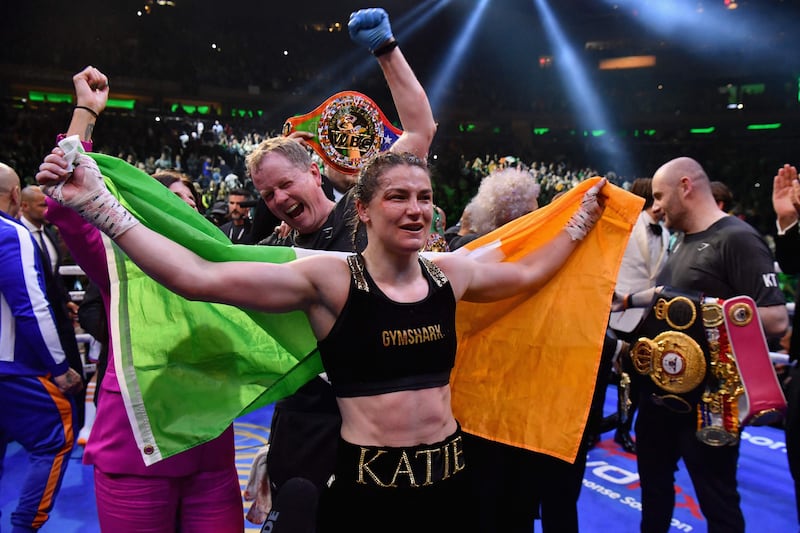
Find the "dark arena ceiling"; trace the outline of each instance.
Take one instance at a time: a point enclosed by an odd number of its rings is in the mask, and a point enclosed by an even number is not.
[[[513,100],[551,84],[547,70],[540,67],[540,58],[551,57],[555,66],[564,58],[564,47],[549,40],[541,5],[550,12],[565,40],[588,69],[590,82],[596,77],[598,61],[605,57],[653,53],[659,60],[654,68],[623,72],[617,79],[651,77],[653,90],[669,76],[673,81],[795,75],[800,68],[800,48],[796,36],[800,27],[798,0],[629,0],[617,2],[602,0],[387,0],[379,4],[388,11],[405,54],[423,82],[437,77],[450,60],[456,64],[445,83],[452,87],[478,83]],[[368,59],[347,36],[346,23],[350,12],[366,5],[352,0],[288,2],[269,2],[261,0],[84,0],[70,7],[51,0],[2,3],[3,64],[22,67],[15,76],[24,78],[37,68],[75,71],[92,63],[114,76],[180,82],[186,92],[197,92],[202,85],[241,89],[257,85],[261,91],[303,91],[304,82],[318,80],[337,85],[349,83],[347,68]],[[4,79],[9,82],[10,73],[4,69]],[[337,66],[337,58],[349,63]],[[461,38],[460,50],[453,49]],[[337,72],[325,72],[332,65]]]

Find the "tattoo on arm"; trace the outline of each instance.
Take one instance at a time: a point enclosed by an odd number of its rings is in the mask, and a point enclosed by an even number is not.
[[[87,124],[84,136],[85,140],[87,141],[91,140],[94,127],[94,123],[91,123]]]

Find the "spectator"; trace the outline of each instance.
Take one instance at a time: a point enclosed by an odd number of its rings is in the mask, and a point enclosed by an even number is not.
[[[252,244],[250,237],[251,227],[250,210],[252,202],[248,193],[242,189],[233,189],[228,194],[228,199],[227,203],[228,207],[227,215],[228,221],[224,223],[220,226],[220,230],[235,244]]]
[[[653,286],[667,259],[670,239],[669,231],[661,223],[663,212],[656,216],[653,209],[652,178],[637,178],[631,185],[630,191],[645,200],[639,217],[633,229],[619,270],[615,292],[622,294],[630,294],[645,290]],[[630,364],[630,358],[622,357],[618,359],[617,371],[618,408],[614,441],[629,453],[636,453],[635,443],[630,434],[635,413],[638,406],[638,389],[636,380],[629,380],[635,371]],[[626,313],[637,313],[640,318],[644,309],[629,309]],[[625,389],[626,383],[629,388]]]
[[[59,269],[64,263],[60,237],[46,225],[46,197],[38,186],[31,185],[22,189],[19,218],[22,223],[34,236],[42,256],[47,297],[52,306],[61,343],[71,368],[85,378],[83,364],[75,334],[75,319],[77,318],[78,304],[72,301]],[[76,399],[76,416],[78,427],[82,427],[84,420],[83,396],[79,395]]]
[[[727,185],[720,181],[712,181],[711,184],[712,193],[719,209],[727,213],[730,213],[733,206],[733,194]]]

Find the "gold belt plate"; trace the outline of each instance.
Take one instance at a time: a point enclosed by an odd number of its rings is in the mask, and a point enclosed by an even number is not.
[[[703,382],[706,374],[707,367],[703,351],[697,342],[686,334],[675,331],[667,331],[659,334],[654,339],[640,338],[632,348],[631,355],[635,369],[642,375],[649,375],[652,381],[663,390],[672,393],[686,393],[691,391]]]

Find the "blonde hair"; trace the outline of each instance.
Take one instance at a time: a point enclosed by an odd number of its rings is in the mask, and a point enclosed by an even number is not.
[[[477,193],[470,202],[470,226],[478,233],[482,234],[493,230],[509,222],[538,208],[537,200],[540,192],[540,186],[529,172],[514,168],[508,168],[494,171],[482,179]]]
[[[264,157],[273,152],[281,154],[284,157],[293,165],[300,169],[307,170],[313,161],[307,149],[299,142],[287,137],[273,137],[265,140],[258,144],[252,152],[247,155],[245,162],[248,173],[252,177],[254,173],[258,168]]]

